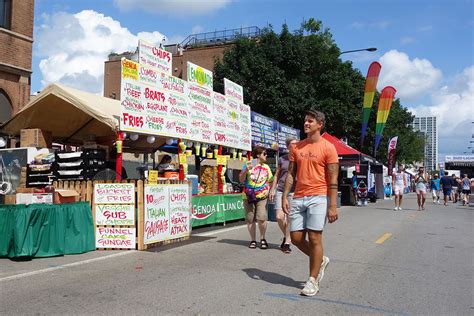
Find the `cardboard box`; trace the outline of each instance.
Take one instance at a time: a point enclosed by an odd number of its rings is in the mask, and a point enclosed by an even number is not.
[[[52,193],[17,193],[16,196],[16,204],[52,204],[53,202],[53,197]]]
[[[5,195],[4,204],[6,204],[11,205],[16,204],[16,194],[11,194],[9,195]]]
[[[20,134],[20,147],[35,147],[50,148],[52,144],[52,136],[50,132],[39,130],[41,129],[21,129]]]
[[[35,193],[36,188],[29,188],[19,187],[16,189],[16,193]]]
[[[74,203],[78,201],[79,199],[79,193],[75,190],[69,190],[57,189],[55,190],[54,199],[54,203],[57,204]]]

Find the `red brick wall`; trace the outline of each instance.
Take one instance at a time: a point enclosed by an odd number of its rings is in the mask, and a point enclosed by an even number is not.
[[[111,94],[115,93],[115,99],[120,100],[121,70],[121,60],[115,60],[113,61],[106,61],[104,65],[104,97],[113,98]]]
[[[32,42],[26,40],[7,33],[0,30],[0,63],[5,63],[11,65],[17,66],[26,69],[31,69],[32,59]]]
[[[4,91],[12,103],[12,112],[15,113],[19,111],[22,107],[28,103],[30,94],[30,86],[28,82],[22,82],[25,81],[29,81],[24,78],[22,80],[20,75],[11,74],[0,71],[0,89]]]
[[[6,67],[0,67],[0,88],[5,92],[12,103],[13,113],[18,112],[29,101],[30,91],[30,80],[32,64],[32,41],[34,22],[34,0],[14,0],[12,3],[11,30],[0,29],[0,64],[5,64],[28,70],[25,72],[15,69],[11,70]]]
[[[34,13],[34,0],[12,0],[12,10],[11,31],[16,32],[31,38],[33,37]]]
[[[214,59],[217,58],[222,60],[225,49],[230,47],[230,45],[224,45],[220,46],[217,46],[189,49],[184,52],[182,56],[173,56],[173,75],[182,79],[187,80],[186,66],[188,61],[200,66],[211,71],[214,71]]]

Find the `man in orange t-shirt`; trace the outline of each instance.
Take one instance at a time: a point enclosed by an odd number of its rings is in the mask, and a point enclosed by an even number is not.
[[[307,138],[299,142],[292,147],[289,159],[288,173],[286,178],[282,204],[283,210],[290,218],[291,239],[293,244],[310,257],[310,276],[301,292],[304,296],[315,296],[319,291],[319,285],[324,275],[325,268],[329,262],[329,257],[323,256],[322,233],[327,218],[330,223],[334,222],[338,219],[337,202],[338,157],[335,146],[320,136],[325,123],[325,115],[318,111],[311,110],[306,113],[304,127]],[[287,196],[296,178],[297,180],[293,199],[290,210]]]

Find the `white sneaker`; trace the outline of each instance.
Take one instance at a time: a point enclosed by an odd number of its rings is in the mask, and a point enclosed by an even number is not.
[[[398,207],[396,207],[392,210],[397,211],[398,209]]]
[[[330,261],[328,257],[324,256],[323,257],[323,258],[320,269],[318,276],[316,280],[318,287],[322,279],[323,279],[325,270]]]
[[[399,209],[397,210],[402,211],[402,208],[400,207],[397,208]]]
[[[306,296],[312,296],[316,295],[319,291],[319,287],[317,283],[315,278],[311,277],[310,277],[308,281],[306,283],[304,287],[301,291],[300,294]]]

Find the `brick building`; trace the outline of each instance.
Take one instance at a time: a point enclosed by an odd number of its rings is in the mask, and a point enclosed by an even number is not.
[[[231,47],[234,40],[239,37],[243,36],[251,38],[256,38],[262,33],[258,27],[245,27],[247,28],[234,29],[222,31],[211,32],[189,35],[181,44],[168,45],[163,48],[172,53],[173,57],[172,65],[173,69],[173,75],[182,79],[187,80],[187,71],[186,67],[188,61],[214,72],[214,65],[215,59],[222,60],[225,50]],[[121,66],[120,61],[121,57],[137,61],[138,57],[136,53],[127,52],[122,54],[113,54],[109,55],[109,60],[105,62],[104,71],[104,96],[117,99],[120,99],[120,76]]]
[[[34,0],[0,0],[0,123],[8,120],[13,114],[17,112],[29,101],[31,81],[32,65],[32,56],[34,13]]]

